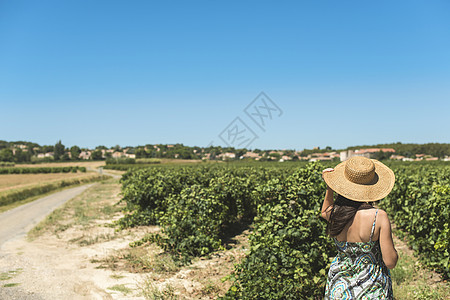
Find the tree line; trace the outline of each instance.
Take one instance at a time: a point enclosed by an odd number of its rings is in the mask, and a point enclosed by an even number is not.
[[[147,144],[143,146],[130,146],[122,147],[118,145],[108,148],[102,145],[98,146],[94,149],[81,148],[76,145],[69,148],[64,146],[60,140],[54,145],[45,145],[41,146],[37,143],[21,141],[9,142],[0,140],[0,161],[17,163],[24,162],[53,161],[63,161],[78,160],[82,151],[91,151],[90,160],[97,160],[107,159],[112,157],[111,151],[107,152],[101,150],[107,150],[122,151],[126,149],[128,154],[135,154],[137,159],[143,158],[202,159],[208,154],[210,159],[219,159],[218,156],[224,153],[231,153],[235,154],[235,160],[239,160],[246,152],[250,151],[261,156],[261,161],[268,160],[273,160],[278,161],[283,154],[290,157],[294,160],[298,159],[298,155],[304,157],[310,154],[336,151],[340,151],[328,146],[324,148],[305,149],[301,151],[297,151],[293,149],[286,149],[279,152],[271,153],[272,150],[251,149],[243,148],[237,149],[232,147],[210,146],[206,147],[192,146],[187,146],[180,143],[170,145],[168,144]],[[341,150],[352,150],[364,148],[391,148],[395,149],[397,155],[403,155],[407,157],[413,157],[417,154],[426,154],[441,158],[450,155],[450,143],[404,144],[397,142],[398,143],[370,145],[354,146]],[[388,159],[392,153],[383,153],[381,152],[376,154],[376,158],[380,160]],[[41,153],[53,153],[53,157],[36,158]]]
[[[67,149],[62,143],[60,139],[55,145],[47,145],[41,146],[35,143],[19,141],[13,142],[0,141],[0,161],[5,162],[14,162],[18,163],[25,162],[33,162],[38,161],[37,155],[41,153],[53,153],[53,157],[46,157],[39,160],[46,161],[63,161],[78,160],[82,150],[79,146],[73,146]],[[20,148],[16,147],[18,145],[24,145]],[[101,158],[101,151],[100,153],[100,160]]]
[[[428,143],[424,144],[406,143],[397,142],[397,143],[384,144],[370,145],[356,146],[348,147],[347,150],[352,150],[364,148],[393,148],[396,155],[402,155],[408,157],[413,157],[417,154],[425,154],[430,155],[436,157],[442,158],[446,156],[450,156],[450,143]]]

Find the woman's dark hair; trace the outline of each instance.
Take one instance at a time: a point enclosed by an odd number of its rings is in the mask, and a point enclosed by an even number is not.
[[[359,202],[348,199],[343,196],[338,194],[331,210],[329,221],[327,225],[327,233],[332,237],[337,236],[353,218],[358,210],[362,209],[366,209],[373,208],[373,205],[365,202]]]

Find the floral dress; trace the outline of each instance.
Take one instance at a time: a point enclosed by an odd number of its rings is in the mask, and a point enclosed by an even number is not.
[[[393,299],[392,284],[389,270],[383,262],[380,248],[379,241],[372,241],[378,209],[377,209],[373,223],[369,242],[343,242],[333,239],[337,247],[338,253],[332,262],[329,270],[325,293],[325,299]]]

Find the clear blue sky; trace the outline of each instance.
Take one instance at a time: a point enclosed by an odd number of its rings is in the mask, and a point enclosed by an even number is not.
[[[168,1],[0,1],[0,139],[33,141],[42,144],[55,144],[60,138],[65,146],[78,145],[84,147],[165,143],[182,143],[189,146],[226,145],[218,136],[237,116],[259,136],[248,148],[275,149],[298,149],[330,146],[340,149],[352,145],[391,142],[450,142],[450,1]],[[282,111],[281,115],[267,121],[264,132],[245,114],[244,109],[263,90]]]

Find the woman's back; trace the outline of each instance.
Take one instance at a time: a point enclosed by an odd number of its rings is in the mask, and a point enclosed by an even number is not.
[[[376,210],[375,208],[371,209],[366,209],[358,210],[355,215],[353,219],[345,226],[341,233],[336,236],[337,241],[358,242],[368,242],[370,238],[373,222],[375,218]],[[380,229],[379,222],[376,221],[374,231],[372,238],[372,242],[378,240],[379,236]]]
[[[392,288],[389,270],[383,262],[379,241],[374,235],[376,220],[378,209],[369,209],[356,214],[354,218],[341,234],[341,239],[334,238],[338,253],[331,264],[325,292],[325,299],[358,299],[361,297],[368,299],[392,299]],[[367,229],[367,221],[371,219],[371,225]]]

